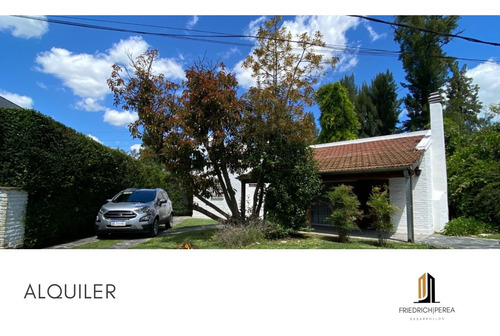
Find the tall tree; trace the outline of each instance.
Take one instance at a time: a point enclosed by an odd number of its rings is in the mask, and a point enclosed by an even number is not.
[[[183,194],[183,202],[189,202],[188,194],[193,194],[215,211],[216,215],[193,203],[193,208],[215,219],[232,217],[239,218],[240,214],[229,174],[242,171],[242,151],[243,145],[238,137],[240,132],[243,106],[242,102],[236,95],[237,82],[234,76],[227,72],[223,64],[214,66],[201,62],[192,66],[186,73],[183,93],[180,97],[176,92],[181,86],[168,81],[162,74],[155,74],[152,69],[159,52],[150,49],[130,64],[134,73],[123,76],[123,68],[115,64],[107,85],[113,90],[115,105],[121,105],[125,110],[137,111],[139,119],[129,126],[133,136],[142,138],[144,146],[154,151],[156,158],[164,164],[177,180]],[[215,193],[224,194],[230,213],[227,213],[208,200]],[[143,141],[149,138],[153,139],[154,134],[155,142]]]
[[[399,115],[401,111],[400,106],[401,102],[397,96],[397,87],[392,74],[388,69],[385,73],[380,73],[371,81],[370,94],[372,102],[376,110],[376,115],[378,118],[378,128],[375,135],[387,135],[395,133],[397,124],[399,119]]]
[[[360,123],[360,127],[357,135],[361,138],[372,137],[378,135],[377,133],[380,127],[380,119],[379,119],[376,107],[373,103],[371,92],[371,87],[364,82],[360,90],[356,99],[357,105],[356,103],[355,109]]]
[[[293,223],[282,223],[293,226],[302,225],[305,220],[306,209],[314,191],[316,183],[312,183],[309,187],[302,186],[304,191],[308,190],[310,194],[304,192],[300,195],[298,190],[294,190],[292,180],[304,178],[304,181],[317,181],[317,179],[304,177],[303,174],[315,175],[314,163],[307,147],[314,141],[314,128],[310,117],[304,109],[313,103],[314,86],[317,82],[319,76],[323,74],[323,55],[317,50],[325,45],[319,32],[311,36],[306,33],[293,37],[286,27],[280,24],[282,17],[273,17],[264,23],[257,33],[257,45],[252,54],[243,63],[244,67],[251,69],[257,84],[245,95],[248,105],[247,122],[243,131],[244,141],[248,149],[247,161],[253,169],[253,176],[257,183],[254,199],[253,215],[257,215],[262,205],[265,193],[276,194],[281,193],[281,200],[295,201],[302,211],[296,211],[297,216]],[[266,197],[266,211],[284,214],[294,210],[280,202],[280,197]],[[275,216],[277,220],[294,217],[288,216]],[[338,59],[326,60],[333,65]],[[304,163],[307,163],[308,169],[303,169]],[[268,190],[265,183],[269,183]]]
[[[460,70],[458,62],[454,62],[450,67],[452,75],[446,86],[445,92],[446,96],[444,114],[445,117],[451,119],[464,130],[470,133],[476,130],[479,126],[480,122],[477,115],[481,112],[482,104],[479,100],[478,96],[479,86],[472,83],[472,78],[467,76],[467,67],[465,64]]]
[[[457,28],[459,16],[397,16],[394,22],[399,25],[395,31],[394,40],[399,43],[401,52],[399,57],[406,72],[406,82],[401,85],[409,90],[409,94],[403,99],[410,118],[403,123],[404,129],[408,131],[418,130],[428,125],[430,120],[428,104],[428,98],[430,93],[438,91],[442,88],[447,79],[448,67],[451,60],[441,48],[452,39],[449,35]]]
[[[356,106],[357,100],[359,94],[359,90],[357,85],[355,83],[354,73],[350,75],[346,75],[338,82],[347,90],[348,96],[353,105]]]
[[[358,130],[360,126],[357,115],[354,110],[354,106],[349,99],[347,91],[339,82],[331,84],[327,84],[321,87],[317,92],[316,100],[321,112],[320,119],[321,132],[317,141],[321,143],[349,140],[357,138]]]

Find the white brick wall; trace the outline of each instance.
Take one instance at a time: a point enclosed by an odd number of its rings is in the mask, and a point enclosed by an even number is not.
[[[429,151],[426,151],[420,165],[421,172],[420,176],[413,176],[413,201],[414,235],[427,235],[439,230],[434,224],[433,217],[433,204],[432,199],[433,195],[432,186],[432,171],[431,160]],[[402,211],[395,214],[392,219],[397,235],[407,235],[407,218],[405,177],[389,179],[390,197],[391,204],[395,205]]]
[[[25,211],[28,197],[26,192],[23,191],[18,188],[4,187],[0,187],[0,248],[19,248],[23,246],[25,228],[24,223]]]

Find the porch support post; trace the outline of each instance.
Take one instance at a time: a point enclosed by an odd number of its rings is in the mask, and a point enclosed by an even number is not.
[[[404,170],[405,181],[406,197],[406,202],[407,224],[407,230],[408,242],[414,242],[414,229],[413,206],[412,175],[410,170]]]

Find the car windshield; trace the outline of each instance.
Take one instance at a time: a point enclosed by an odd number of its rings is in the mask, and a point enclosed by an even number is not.
[[[132,192],[130,191],[123,192],[114,199],[113,200],[114,203],[125,202],[134,202],[145,203],[150,202],[154,200],[156,195],[156,191],[154,190],[137,190]]]

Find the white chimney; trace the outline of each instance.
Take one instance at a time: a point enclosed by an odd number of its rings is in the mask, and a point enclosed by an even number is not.
[[[439,231],[443,230],[445,225],[449,221],[448,206],[447,179],[445,142],[444,134],[443,111],[441,103],[441,97],[439,93],[435,92],[429,96],[431,128],[431,144],[430,148],[432,173],[432,206],[434,230]]]

